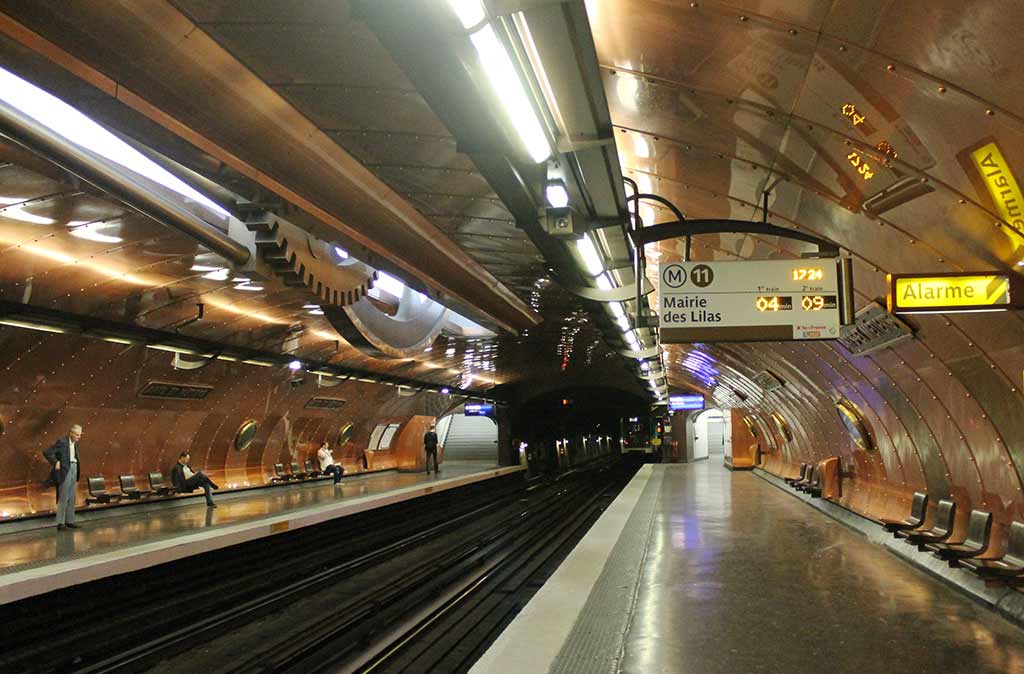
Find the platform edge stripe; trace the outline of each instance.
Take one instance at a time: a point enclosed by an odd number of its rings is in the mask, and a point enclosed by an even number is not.
[[[619,541],[655,472],[651,464],[643,466],[523,609],[471,669],[469,674],[515,674],[548,672],[571,634],[577,618],[585,606],[614,548]]]

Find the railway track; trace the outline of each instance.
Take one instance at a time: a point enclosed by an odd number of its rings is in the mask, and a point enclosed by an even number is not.
[[[177,562],[168,569],[149,569],[101,586],[80,588],[86,597],[64,606],[60,614],[61,634],[73,635],[56,644],[42,632],[53,628],[55,617],[21,621],[3,613],[12,647],[0,653],[0,671],[100,673],[206,671],[236,674],[255,672],[464,672],[514,615],[544,575],[552,570],[633,472],[622,468],[588,470],[554,483],[529,486],[513,480],[490,481],[487,489],[452,490],[392,509],[295,532],[288,538],[278,537],[240,547],[229,554],[210,553],[209,559]],[[60,597],[45,596],[39,604],[59,604]],[[16,606],[24,614],[45,606]],[[112,616],[111,605],[125,608]]]

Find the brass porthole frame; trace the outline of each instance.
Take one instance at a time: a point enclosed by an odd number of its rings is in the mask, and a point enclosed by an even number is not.
[[[747,415],[742,417],[742,421],[753,438],[759,438],[759,431],[756,424],[755,419],[752,415]]]
[[[772,412],[771,417],[779,433],[787,444],[793,440],[793,435],[790,427],[788,423],[780,413],[776,412]]]
[[[862,412],[856,404],[844,398],[834,402],[840,420],[853,440],[857,447],[865,451],[871,451],[876,448],[870,424],[866,420]]]
[[[336,445],[340,447],[347,443],[351,438],[354,432],[354,423],[348,422],[341,427],[338,432],[336,441]]]
[[[242,423],[236,432],[233,442],[234,449],[239,452],[247,450],[255,439],[257,433],[259,429],[259,423],[254,419],[249,419]]]

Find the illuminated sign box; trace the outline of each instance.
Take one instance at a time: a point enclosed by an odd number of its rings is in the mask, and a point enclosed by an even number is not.
[[[668,404],[670,411],[687,410],[697,410],[704,409],[705,405],[704,397],[701,395],[684,395],[670,395]]]
[[[464,407],[464,416],[484,416],[489,417],[493,416],[494,410],[494,405],[489,403],[467,403]]]
[[[887,303],[889,311],[893,313],[935,313],[999,311],[1015,308],[1020,308],[1024,281],[1015,275],[989,272],[965,272],[961,273],[942,273],[929,275],[891,274],[887,277],[889,285]]]
[[[842,271],[849,268],[837,258],[814,259],[688,262],[675,262],[660,265],[659,302],[660,334],[662,343],[815,340],[839,338],[843,298],[852,296],[851,277]]]

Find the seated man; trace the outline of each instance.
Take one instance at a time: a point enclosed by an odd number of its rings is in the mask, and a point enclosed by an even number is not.
[[[334,479],[334,484],[338,484],[344,472],[344,468],[334,462],[332,454],[328,444],[325,440],[318,451],[318,458],[321,471],[326,474],[331,473]]]
[[[208,476],[201,471],[194,471],[189,464],[190,455],[188,451],[182,451],[177,462],[171,472],[171,482],[177,490],[184,493],[190,492],[197,488],[203,488],[205,493],[207,506],[211,508],[217,507],[212,498],[211,489],[219,489],[219,486],[212,482]]]

